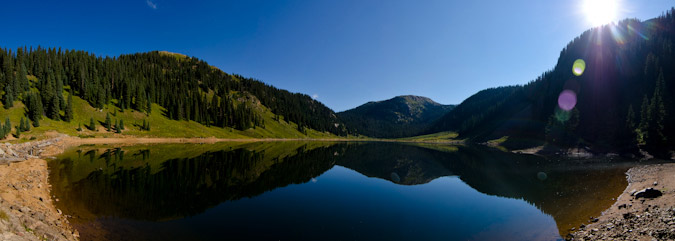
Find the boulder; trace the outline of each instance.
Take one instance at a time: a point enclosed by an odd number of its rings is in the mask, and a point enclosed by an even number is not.
[[[648,188],[641,190],[634,193],[634,195],[635,199],[642,198],[656,198],[662,196],[662,192],[653,188]]]

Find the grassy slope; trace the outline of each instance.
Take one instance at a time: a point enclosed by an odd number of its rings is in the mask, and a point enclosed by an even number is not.
[[[41,139],[47,131],[56,131],[74,136],[89,137],[112,137],[120,135],[107,131],[100,125],[105,120],[106,114],[110,113],[113,124],[116,119],[124,120],[125,129],[122,134],[143,137],[205,137],[228,138],[285,138],[289,139],[300,138],[336,138],[336,136],[326,132],[319,132],[308,128],[306,134],[299,132],[296,124],[283,121],[275,121],[273,112],[264,107],[260,107],[266,128],[257,127],[242,131],[231,128],[208,127],[193,121],[182,121],[170,120],[162,114],[163,108],[158,105],[154,104],[150,115],[136,111],[128,110],[122,113],[117,107],[110,105],[101,110],[91,107],[86,101],[74,96],[73,101],[74,118],[71,122],[57,121],[51,120],[45,117],[40,122],[40,127],[32,127],[31,131],[24,133],[20,136],[21,142],[33,136]],[[11,109],[0,108],[0,120],[4,124],[5,117],[9,117],[14,131],[25,111],[24,105],[18,100]],[[84,126],[89,124],[92,116],[97,124],[97,131],[90,131]],[[145,118],[151,124],[151,131],[141,131],[140,126]],[[83,131],[77,132],[78,123],[82,125]],[[68,93],[63,93],[66,98]]]
[[[458,135],[457,133],[453,132],[438,132],[440,133],[436,133],[425,135],[410,137],[400,138],[396,140],[400,140],[403,141],[420,142],[445,142],[460,141],[455,139]]]

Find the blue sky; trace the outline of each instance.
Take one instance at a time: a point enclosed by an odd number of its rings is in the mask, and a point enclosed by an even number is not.
[[[101,55],[115,56],[120,54],[158,50],[176,52],[200,58],[225,71],[255,78],[284,89],[313,96],[335,110],[340,111],[355,107],[368,101],[387,99],[399,95],[411,94],[429,97],[443,104],[457,104],[481,89],[512,84],[524,84],[553,67],[562,48],[575,37],[592,26],[582,8],[582,0],[546,1],[536,0],[488,1],[449,1],[376,0],[230,1],[121,0],[116,1],[10,1],[2,4],[5,23],[0,29],[0,46],[11,48],[22,46],[43,46],[85,50]],[[672,0],[619,0],[619,19],[630,17],[645,20],[659,15],[675,4]]]

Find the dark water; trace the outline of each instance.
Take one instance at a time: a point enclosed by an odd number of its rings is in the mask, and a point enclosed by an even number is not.
[[[103,146],[84,146],[68,151],[50,163],[50,176],[53,192],[60,201],[56,203],[80,232],[83,240],[557,240],[566,235],[570,228],[577,227],[610,206],[627,185],[624,173],[632,164],[611,159],[577,160],[520,155],[482,148],[384,143],[277,142],[273,143],[226,143],[211,145],[186,144],[148,145],[114,148]]]

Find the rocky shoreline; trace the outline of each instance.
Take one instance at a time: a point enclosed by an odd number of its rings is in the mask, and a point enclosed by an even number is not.
[[[629,185],[619,197],[616,203],[597,218],[590,217],[589,224],[581,225],[578,230],[574,230],[566,239],[571,240],[675,240],[675,163],[668,163],[634,167],[627,172]]]
[[[48,178],[49,173],[45,157],[60,153],[64,144],[60,135],[46,140],[12,145],[8,143],[0,144],[0,240],[78,240],[79,233],[71,227],[66,217],[56,208],[50,195],[50,186]]]

